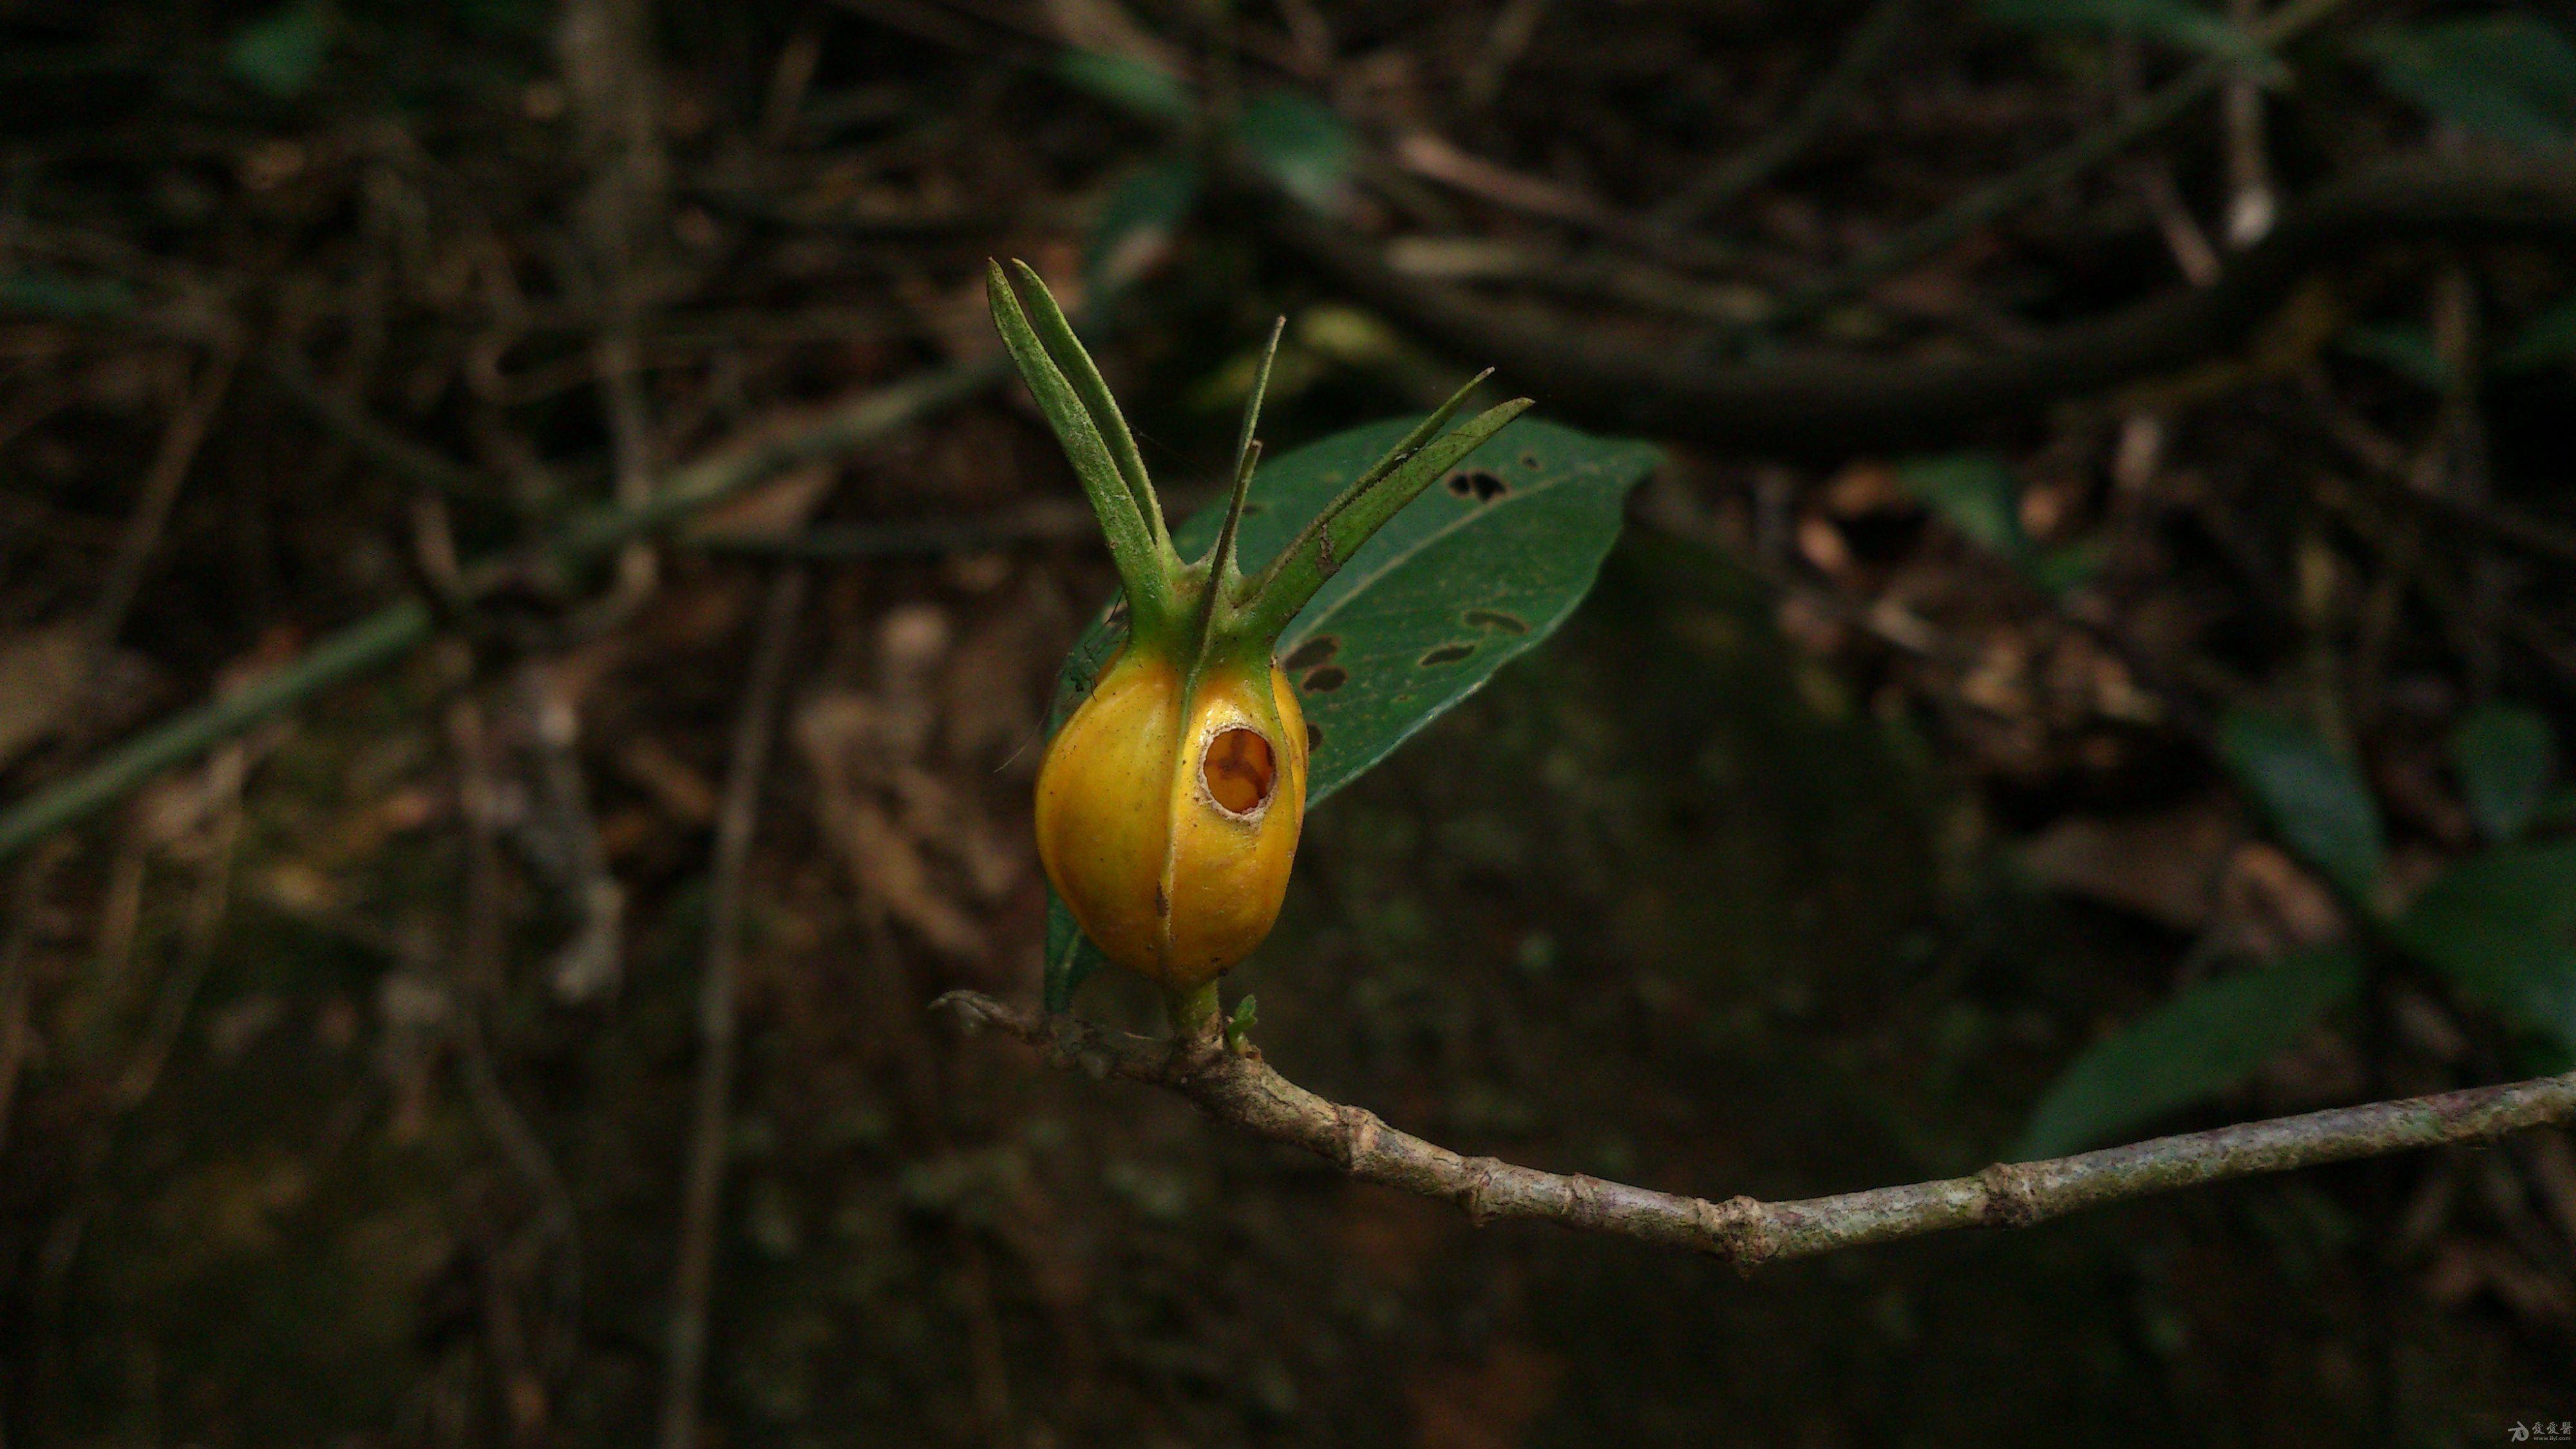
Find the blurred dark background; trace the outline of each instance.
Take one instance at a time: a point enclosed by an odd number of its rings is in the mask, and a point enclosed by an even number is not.
[[[14,0],[0,4],[0,798],[14,809],[153,724],[285,670],[370,610],[426,598],[436,638],[271,711],[0,864],[0,1430],[11,1445],[630,1445],[667,1434],[672,1315],[704,1332],[700,1443],[918,1445],[2483,1444],[2576,1415],[2576,1159],[2564,1132],[2196,1191],[2012,1233],[1936,1237],[1758,1273],[1402,1197],[925,1012],[952,986],[1035,1001],[1045,898],[1025,822],[1049,680],[1114,582],[1060,456],[1016,386],[984,386],[763,481],[656,543],[540,566],[572,520],[882,390],[992,356],[983,259],[1025,256],[1079,306],[1168,494],[1207,496],[1270,317],[1290,319],[1264,433],[1280,449],[1424,405],[1491,361],[1550,418],[1665,445],[1595,593],[1563,632],[1312,817],[1282,927],[1242,971],[1269,1059],[1293,1079],[1455,1148],[1706,1195],[1800,1196],[1970,1172],[2028,1142],[2083,1144],[2565,1069],[2576,1034],[2576,806],[2555,763],[2576,673],[2572,234],[2481,214],[2303,245],[2230,321],[2148,368],[1901,417],[1869,370],[2054,347],[2139,300],[2225,293],[2315,196],[2390,159],[2567,181],[2576,79],[2565,8],[2394,0],[1827,0],[742,0]],[[1817,421],[1737,431],[1689,401],[1550,384],[1549,338],[1736,380],[1822,356],[1857,368]],[[2175,1028],[2160,1005],[2336,943],[2452,880],[2345,998]],[[714,867],[739,726],[764,644],[781,667],[745,865]],[[735,1077],[710,1130],[695,1123],[711,921],[739,947]],[[712,1216],[683,1203],[693,1137],[724,1164]],[[1153,1002],[1104,976],[1084,1012],[1143,1027]],[[1510,356],[1407,297],[1537,340]],[[673,1284],[693,1233],[712,1268],[703,1294]]]

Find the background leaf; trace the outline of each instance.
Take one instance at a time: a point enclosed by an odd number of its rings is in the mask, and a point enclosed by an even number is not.
[[[2576,1051],[2576,843],[2560,842],[2548,846],[2499,846],[2452,868],[2424,890],[2392,928],[2410,952],[2445,975],[2453,985],[2515,1023],[2551,1037],[2560,1047]]]
[[[2576,358],[2576,296],[2570,296],[2525,324],[2496,356],[2495,365],[2501,372],[2527,372]]]
[[[2531,15],[2502,13],[2379,32],[2360,43],[2363,51],[2376,65],[2383,84],[2442,121],[2515,145],[2538,148],[2563,144],[2576,134],[2576,51],[2561,28]]]
[[[1333,215],[1343,210],[1358,144],[1341,116],[1313,97],[1292,90],[1274,89],[1256,94],[1245,103],[1235,123],[1235,133],[1247,152],[1291,194],[1311,208]]]
[[[2337,339],[2337,345],[2344,351],[2375,362],[2436,393],[2448,390],[2454,384],[2450,368],[2444,363],[2427,328],[2409,324],[2357,324],[2346,329]]]
[[[2554,734],[2546,719],[2528,707],[2491,703],[2472,712],[2454,732],[2451,742],[2452,761],[2469,811],[2489,840],[2506,841],[2521,835],[2538,815],[2556,767]]]
[[[1096,946],[1080,930],[1065,903],[1050,884],[1048,891],[1047,935],[1042,986],[1044,1009],[1050,1013],[1070,1011],[1074,992],[1095,971],[1109,963]]]
[[[2045,31],[2092,31],[2131,34],[2189,49],[2227,56],[2249,64],[2268,80],[2282,71],[2279,61],[2212,9],[2183,0],[1986,0],[1983,9],[1990,19],[2022,29]]]
[[[1202,179],[1198,165],[1184,156],[1168,157],[1129,175],[1109,192],[1096,215],[1085,249],[1085,275],[1094,289],[1116,290],[1145,272],[1169,248],[1173,235],[1201,197]]]
[[[2020,520],[2020,484],[2007,463],[1988,453],[1966,453],[1909,461],[1899,466],[1897,474],[1906,487],[1961,534],[1984,547],[2015,561],[2023,560],[2030,548]]]
[[[2113,1135],[2224,1091],[2304,1036],[2326,1012],[2354,996],[2360,980],[2358,961],[2343,948],[2321,948],[2195,985],[2081,1054],[2048,1089],[2012,1154],[2017,1161],[2054,1157],[2104,1142]]]
[[[236,31],[226,50],[226,67],[232,74],[276,100],[291,100],[308,90],[326,59],[334,37],[332,18],[325,5],[313,0],[276,10]]]
[[[133,290],[120,278],[85,279],[48,271],[35,270],[0,274],[0,307],[68,319],[120,316],[133,309]]]
[[[1323,801],[1485,682],[1499,666],[1547,638],[1584,598],[1622,525],[1625,495],[1660,459],[1652,447],[1524,418],[1487,443],[1401,511],[1321,588],[1280,641],[1279,653],[1297,684],[1312,746],[1308,806]],[[1345,486],[1413,425],[1407,418],[1347,431],[1263,464],[1254,482],[1239,538],[1245,571],[1254,574]],[[1061,725],[1124,637],[1106,609],[1077,641],[1060,672],[1048,729]],[[1074,932],[1071,914],[1050,894],[1049,1002],[1065,1001],[1101,959],[1086,940],[1060,951],[1060,933]],[[1175,548],[1193,558],[1213,541],[1223,510],[1211,504],[1173,530]]]
[[[2220,723],[2220,747],[2226,764],[2241,786],[2255,798],[2280,836],[2304,862],[2326,874],[2353,900],[2368,901],[2374,893],[2384,854],[2384,840],[2379,813],[2354,761],[2307,725],[2262,711],[2238,709]]]
[[[1065,84],[1132,114],[1171,123],[1187,121],[1194,107],[1187,87],[1172,72],[1134,57],[1070,47],[1054,55],[1049,69]]]

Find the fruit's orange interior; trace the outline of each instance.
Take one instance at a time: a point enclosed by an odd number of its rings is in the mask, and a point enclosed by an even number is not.
[[[1270,796],[1276,781],[1276,761],[1269,742],[1253,730],[1238,727],[1223,730],[1212,740],[1203,761],[1203,777],[1212,796],[1222,808],[1235,815],[1247,815],[1258,809]]]

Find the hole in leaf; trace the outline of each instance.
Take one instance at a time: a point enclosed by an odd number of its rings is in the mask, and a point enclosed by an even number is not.
[[[1535,472],[1540,466],[1539,460],[1533,452],[1524,452],[1519,459],[1520,465],[1524,468]]]
[[[1330,665],[1314,670],[1305,677],[1302,687],[1308,692],[1321,693],[1330,692],[1342,686],[1348,678],[1346,671],[1339,667]]]
[[[1497,610],[1479,608],[1466,611],[1462,617],[1464,622],[1471,627],[1496,629],[1508,634],[1518,635],[1527,633],[1529,629],[1527,622],[1515,615]]]
[[[1470,643],[1445,645],[1432,649],[1421,656],[1419,663],[1424,666],[1430,666],[1454,663],[1469,657],[1476,651],[1477,645]]]
[[[1266,505],[1255,501],[1247,500],[1242,507],[1242,513],[1246,516],[1256,515],[1266,511]]]
[[[1323,739],[1323,732],[1319,725],[1309,722],[1305,726],[1308,752],[1310,756],[1320,749]]]
[[[1256,812],[1269,798],[1276,782],[1276,760],[1269,741],[1255,731],[1238,727],[1223,730],[1212,739],[1202,762],[1202,772],[1207,789],[1222,809],[1240,817]]]
[[[1447,489],[1457,496],[1480,502],[1489,502],[1510,492],[1510,485],[1494,473],[1480,469],[1471,469],[1452,474],[1445,480]]]
[[[1338,636],[1324,635],[1305,642],[1292,651],[1283,662],[1283,668],[1292,671],[1304,670],[1327,663],[1338,650]]]

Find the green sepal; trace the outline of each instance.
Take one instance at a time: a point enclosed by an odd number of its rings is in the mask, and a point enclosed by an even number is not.
[[[1464,402],[1464,390],[1403,439],[1302,531],[1259,577],[1244,586],[1243,612],[1247,630],[1274,641],[1315,594],[1361,546],[1430,484],[1534,404],[1529,398],[1514,399],[1484,412],[1446,435],[1430,436]]]
[[[988,298],[997,330],[1041,411],[1060,442],[1099,521],[1141,635],[1163,634],[1177,621],[1174,582],[1178,567],[1148,484],[1140,491],[1132,484],[1094,410],[1042,340],[1000,263],[988,263]],[[1054,319],[1079,366],[1106,399],[1107,391],[1036,275],[1022,268],[1035,296],[1044,299],[1039,313]],[[1133,452],[1123,421],[1114,421],[1112,429]]]

